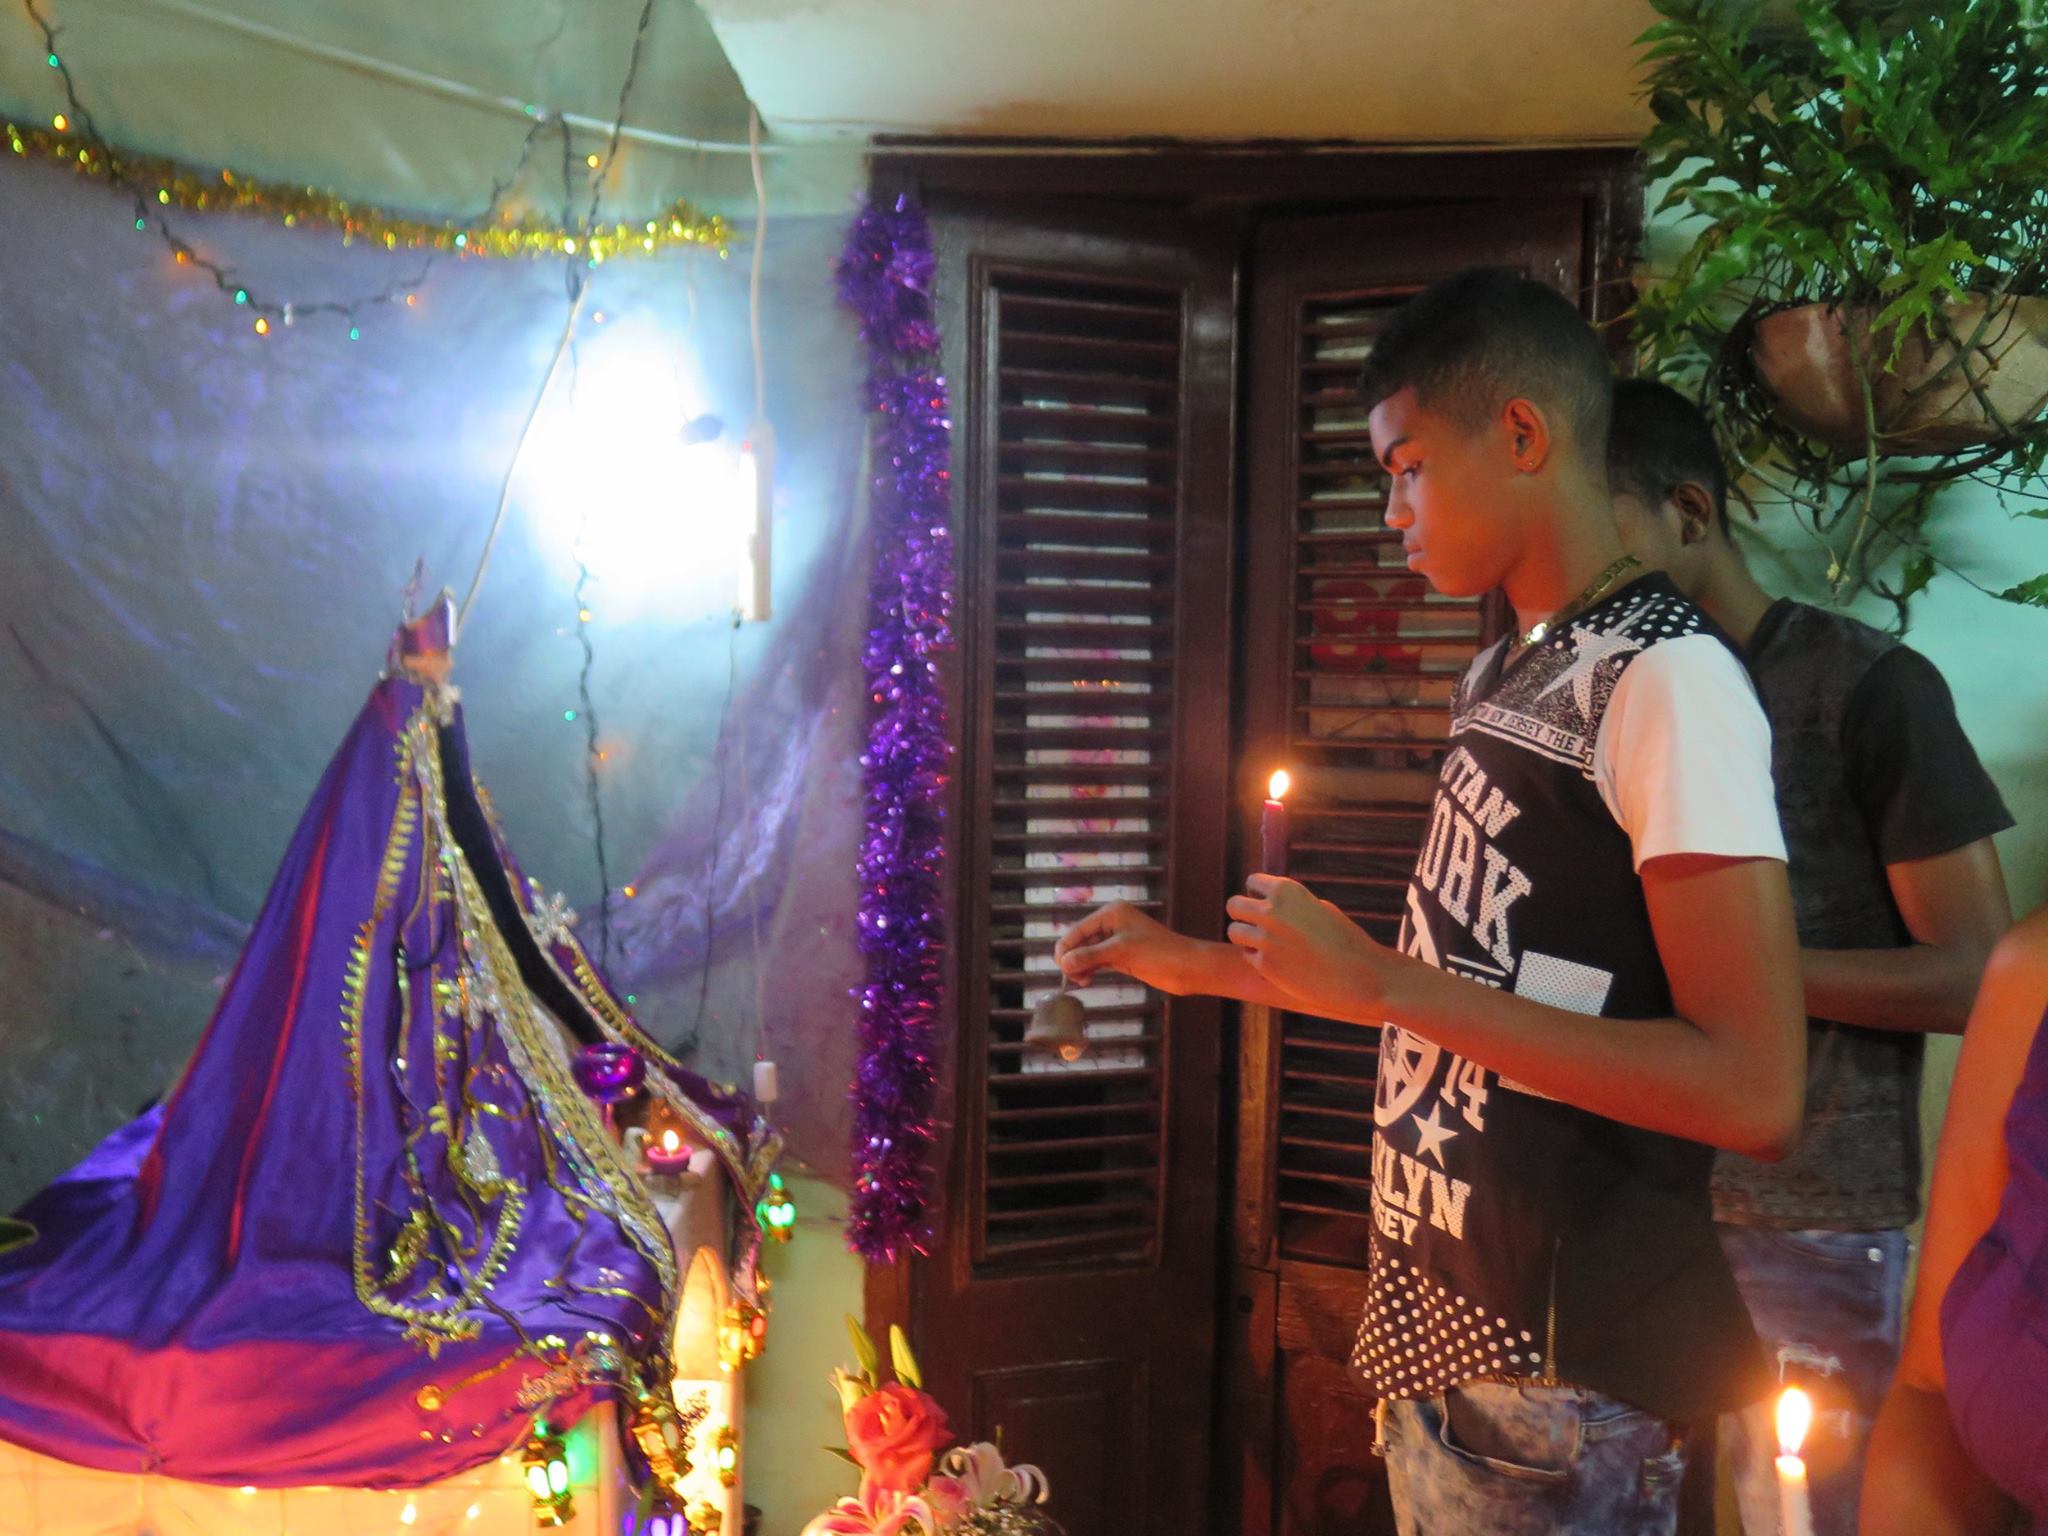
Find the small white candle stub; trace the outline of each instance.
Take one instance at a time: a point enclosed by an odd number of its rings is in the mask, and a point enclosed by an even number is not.
[[[777,1065],[773,1060],[759,1060],[753,1066],[753,1096],[758,1103],[765,1105],[774,1103],[779,1096],[779,1083]]]
[[[1780,1499],[1782,1536],[1813,1536],[1813,1529],[1806,1466],[1799,1453],[1813,1418],[1811,1398],[1801,1388],[1787,1388],[1780,1396],[1776,1414],[1780,1453],[1776,1461]]]

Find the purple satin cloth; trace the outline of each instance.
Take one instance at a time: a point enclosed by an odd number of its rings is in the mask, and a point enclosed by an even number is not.
[[[415,1486],[460,1472],[518,1444],[539,1408],[560,1423],[666,1358],[661,1319],[674,1303],[674,1259],[642,1190],[593,1136],[597,1112],[508,1042],[487,978],[539,967],[589,1011],[562,1022],[584,1034],[611,999],[565,929],[544,940],[551,966],[526,930],[533,899],[470,784],[459,713],[437,725],[418,685],[389,678],[374,691],[313,795],[211,1023],[175,1091],[22,1208],[38,1240],[0,1257],[0,1438],[82,1465],[229,1484]],[[671,1080],[685,1080],[743,1193],[775,1149],[751,1105],[667,1066]],[[460,929],[453,891],[465,869],[489,899],[491,936]],[[392,1308],[417,1307],[474,1336],[435,1338],[365,1304],[364,1288]],[[487,1290],[458,1308],[447,1297],[486,1263],[500,1240]],[[348,1051],[350,997],[357,999],[360,1084]]]
[[[2036,1029],[2023,1078],[2013,1098],[2004,1129],[2009,1159],[2008,1181],[1996,1219],[1959,1268],[1941,1305],[1941,1331],[1949,1408],[1960,1438],[1974,1463],[2030,1513],[2035,1531],[2048,1531],[2048,1015]]]

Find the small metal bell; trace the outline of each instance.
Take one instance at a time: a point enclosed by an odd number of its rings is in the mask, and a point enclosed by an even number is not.
[[[1067,980],[1063,974],[1059,991],[1044,994],[1034,1006],[1022,1041],[1027,1048],[1053,1051],[1065,1062],[1076,1062],[1087,1051],[1086,1010],[1080,999],[1069,991]]]

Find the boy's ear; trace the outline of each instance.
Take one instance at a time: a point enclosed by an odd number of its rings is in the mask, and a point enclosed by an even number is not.
[[[1686,548],[1703,542],[1715,533],[1719,515],[1707,490],[1696,482],[1685,482],[1673,489],[1667,498],[1680,514],[1680,544]]]
[[[1512,460],[1518,473],[1533,473],[1541,469],[1551,455],[1552,439],[1549,424],[1541,408],[1528,399],[1518,397],[1508,401],[1502,409],[1501,424],[1506,435]]]

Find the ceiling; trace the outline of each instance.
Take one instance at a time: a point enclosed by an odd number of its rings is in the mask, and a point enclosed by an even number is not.
[[[1632,41],[1655,17],[1643,0],[1027,0],[698,0],[765,120],[785,137],[875,134],[1344,140],[1406,144],[1634,142],[1648,125],[1635,97]]]
[[[661,206],[683,194],[736,213],[752,202],[745,152],[749,97],[765,119],[775,180],[800,192],[807,174],[833,206],[843,206],[847,172],[806,172],[806,164],[845,162],[871,135],[1342,140],[1396,145],[1617,143],[1641,136],[1631,40],[1651,19],[1644,0],[1001,0],[657,0],[629,115],[631,128],[605,203],[623,212]],[[536,107],[571,122],[572,182],[613,116],[643,0],[37,0],[63,26],[60,48],[102,130],[117,144],[440,214],[474,213],[518,162]],[[0,0],[0,109],[44,118],[66,106],[20,0]],[[554,213],[563,204],[562,144],[552,135],[536,146],[513,201]]]
[[[262,177],[310,183],[395,207],[453,214],[481,210],[493,184],[517,166],[536,106],[572,122],[571,162],[579,210],[587,190],[582,157],[603,148],[633,45],[642,0],[36,0],[62,27],[59,49],[104,134],[114,143],[205,165],[232,165]],[[747,196],[747,95],[702,14],[689,0],[656,0],[628,115],[633,128],[605,203],[622,208],[663,205],[679,196]],[[65,104],[21,0],[0,0],[0,106],[45,117]],[[562,204],[562,145],[551,134],[537,145],[521,184],[527,203],[554,213]]]

